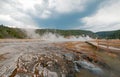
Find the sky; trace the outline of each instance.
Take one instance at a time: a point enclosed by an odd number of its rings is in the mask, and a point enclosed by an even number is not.
[[[10,27],[25,28],[37,28],[44,29],[42,28],[59,29],[75,29],[89,30],[94,32],[103,31],[107,31],[116,30],[120,29],[120,0],[0,0],[0,24],[2,24]]]

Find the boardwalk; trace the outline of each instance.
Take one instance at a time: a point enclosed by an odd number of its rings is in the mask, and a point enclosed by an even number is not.
[[[94,41],[89,41],[88,43],[99,48],[104,49],[111,51],[120,51],[120,48],[119,47],[115,47],[111,46],[108,44],[109,45],[105,44],[106,45],[99,43],[101,42],[94,42],[96,41],[92,42]]]

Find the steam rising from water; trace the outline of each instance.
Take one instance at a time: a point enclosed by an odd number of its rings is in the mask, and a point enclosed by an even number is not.
[[[56,33],[46,32],[42,35],[39,35],[38,32],[37,34],[35,29],[26,29],[25,31],[29,39],[30,38],[35,39],[39,39],[47,41],[83,41],[92,40],[92,38],[88,36],[76,36],[78,37],[74,36],[71,36],[65,37]]]
[[[35,39],[39,39],[40,37],[40,35],[35,32],[37,30],[35,29],[26,29],[24,30],[27,35],[28,38]]]
[[[93,39],[88,36],[77,36],[79,37],[74,36],[70,36],[67,38],[68,37],[65,38],[64,36],[54,33],[46,33],[40,37],[42,38],[40,39],[51,41],[84,41],[91,40]]]

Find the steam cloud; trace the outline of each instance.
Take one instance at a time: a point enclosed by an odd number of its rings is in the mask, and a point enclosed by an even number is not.
[[[46,32],[42,35],[38,35],[40,34],[36,33],[36,29],[25,29],[26,35],[27,33],[28,38],[35,39],[39,39],[47,41],[53,41],[51,42],[57,41],[55,42],[59,41],[57,42],[62,41],[83,41],[92,40],[92,38],[88,36],[76,36],[78,37],[74,36],[69,36],[68,38],[63,36],[56,33]]]

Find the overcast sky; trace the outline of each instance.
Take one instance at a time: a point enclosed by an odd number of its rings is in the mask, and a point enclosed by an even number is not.
[[[120,29],[120,0],[0,0],[0,24],[3,24],[11,27],[30,28],[47,28],[66,29],[82,29],[94,31],[94,32],[101,31],[116,30]]]

